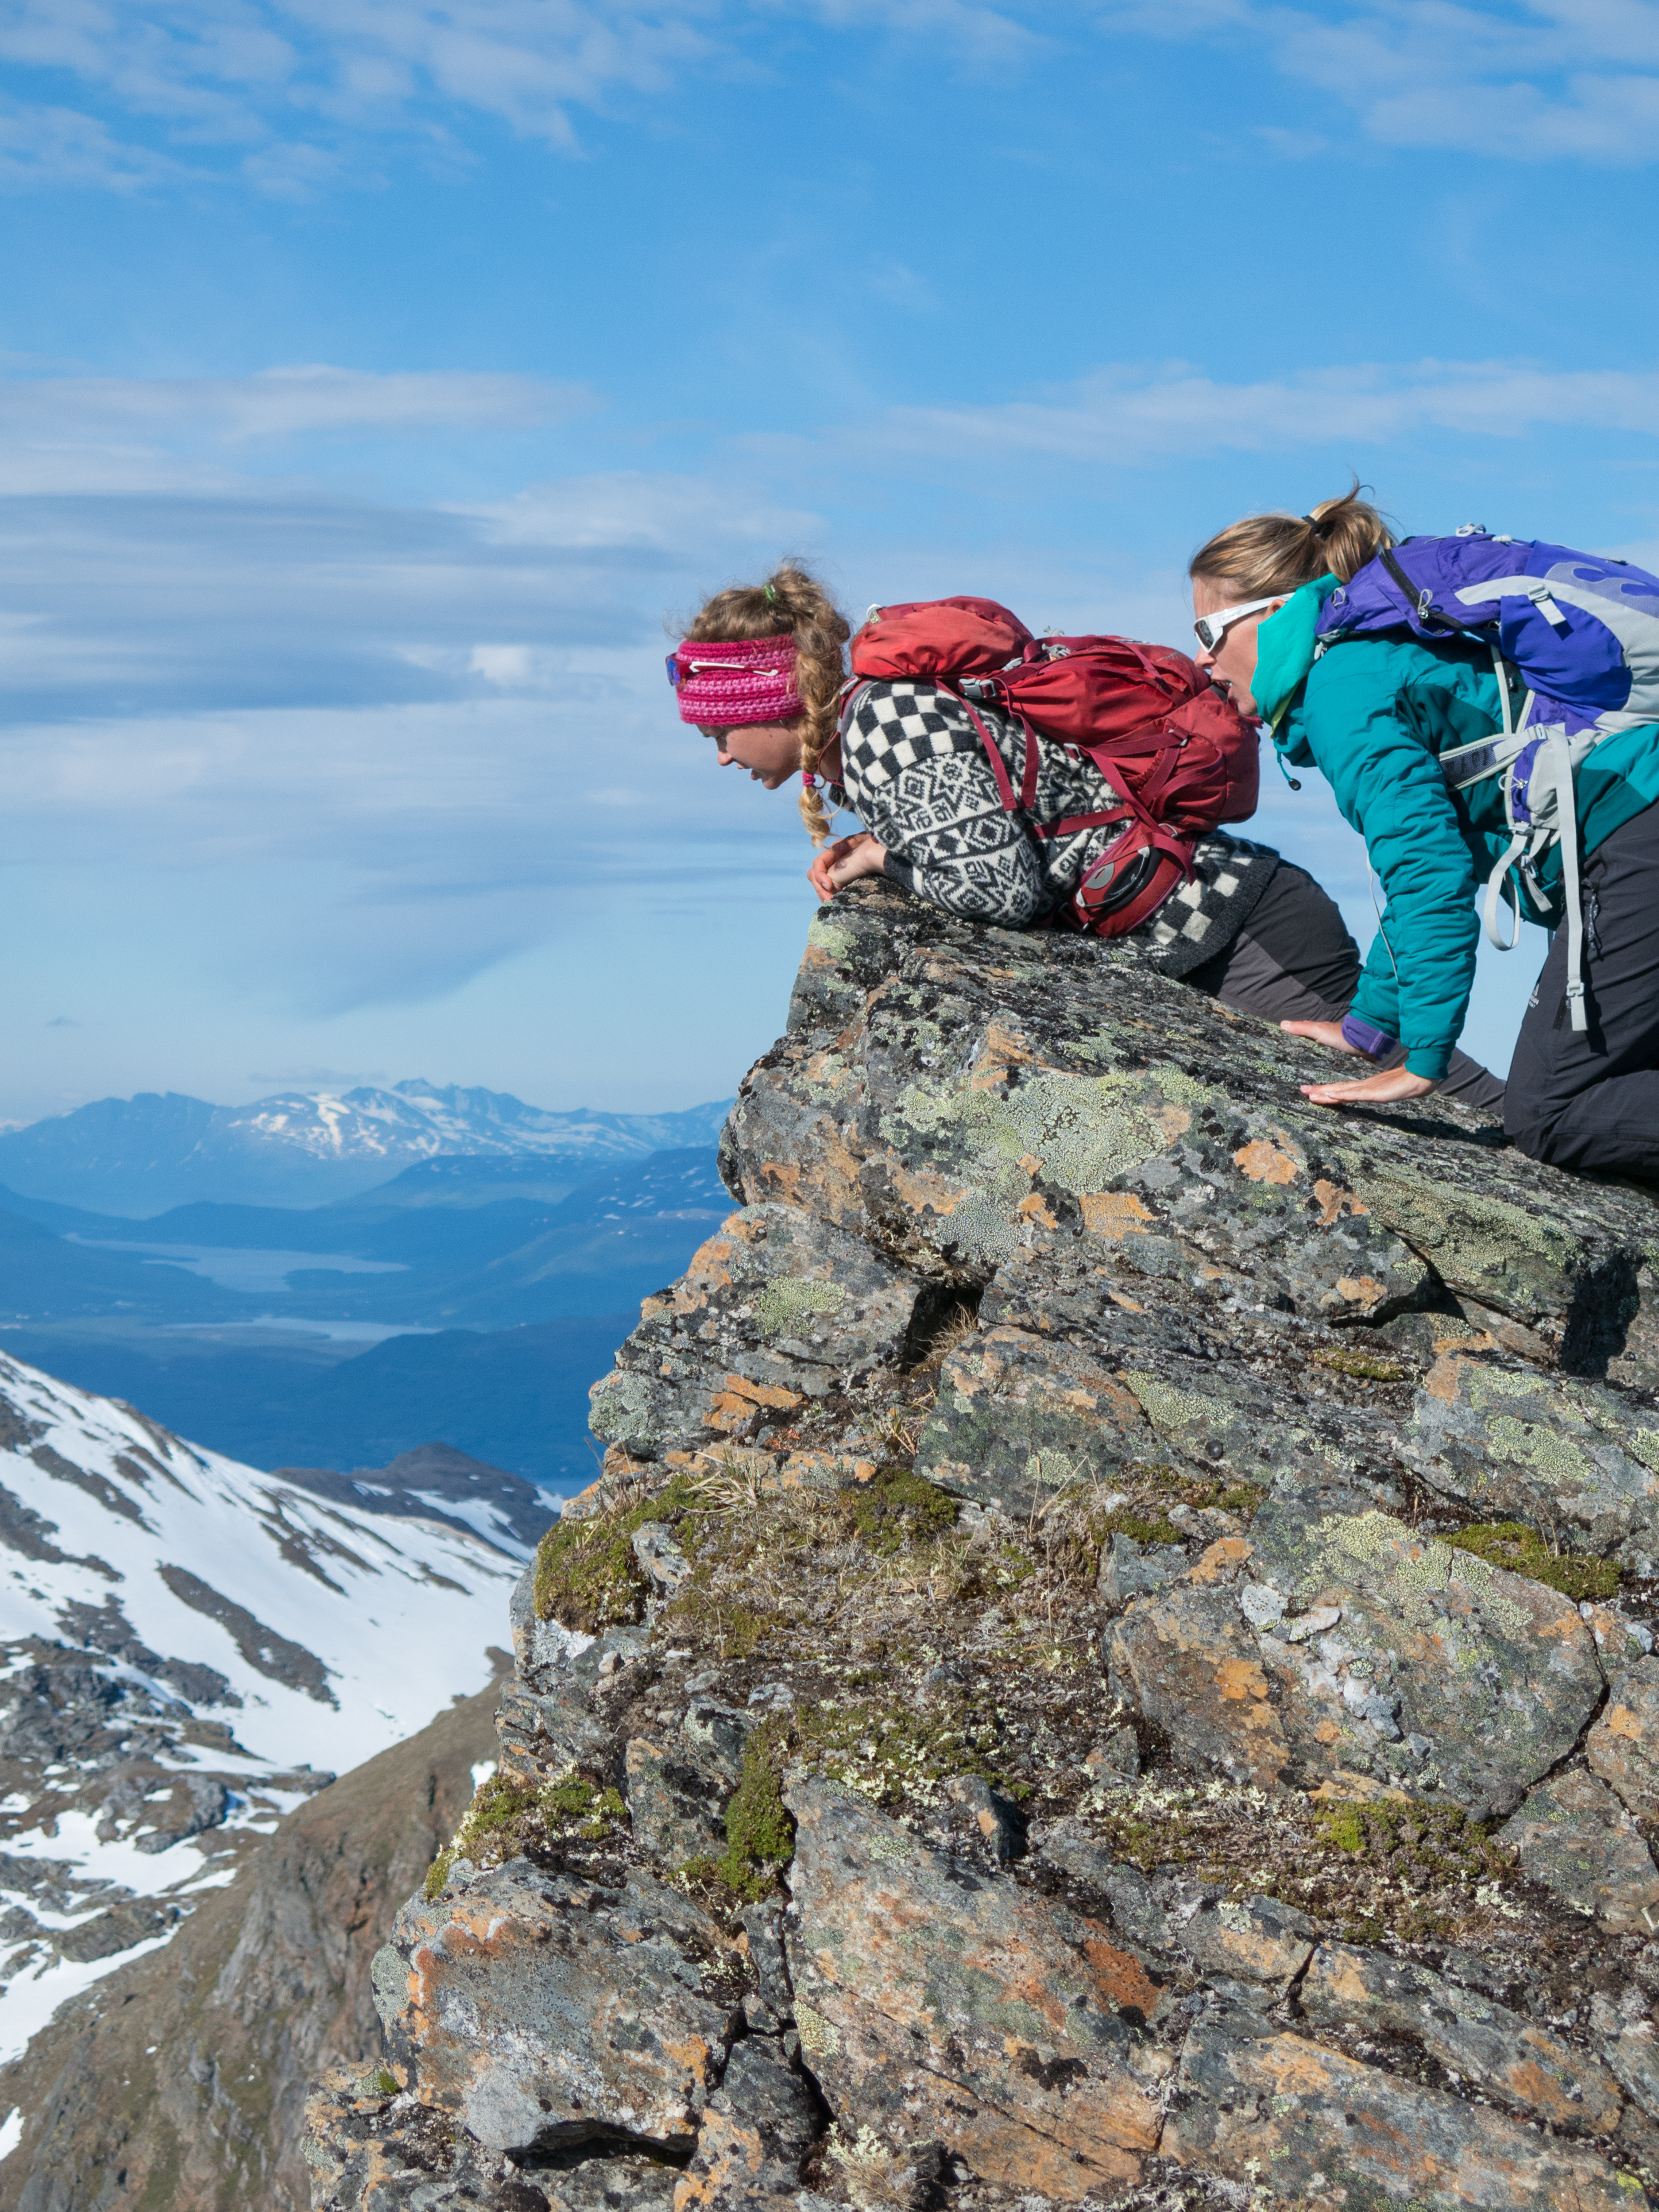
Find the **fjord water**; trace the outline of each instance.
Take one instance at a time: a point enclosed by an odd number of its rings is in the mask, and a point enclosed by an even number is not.
[[[553,1497],[582,1486],[592,1474],[586,1395],[647,1295],[672,1278],[731,1204],[715,1174],[713,1140],[724,1105],[658,1116],[544,1113],[501,1095],[412,1084],[331,1098],[271,1100],[235,1114],[174,1097],[112,1101],[0,1137],[0,1164],[30,1187],[0,1187],[0,1346],[81,1387],[122,1397],[192,1437],[256,1466],[362,1470],[440,1442]],[[137,1196],[189,1188],[224,1192],[134,1215],[118,1210]],[[354,1181],[349,1194],[307,1204],[320,1174]]]

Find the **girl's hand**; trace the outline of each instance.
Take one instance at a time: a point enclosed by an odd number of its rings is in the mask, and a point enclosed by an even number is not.
[[[1343,1036],[1341,1022],[1307,1021],[1286,1021],[1279,1024],[1282,1031],[1290,1035],[1307,1037],[1345,1054],[1356,1055],[1359,1049]]]
[[[1319,1104],[1335,1104],[1356,1101],[1380,1103],[1400,1101],[1425,1096],[1437,1087],[1433,1080],[1415,1076],[1401,1067],[1380,1072],[1365,1078],[1326,1084],[1300,1085],[1304,1096]],[[1284,1032],[1312,1039],[1344,1054],[1360,1057],[1359,1048],[1344,1038],[1340,1023],[1285,1020],[1279,1026]]]
[[[1434,1080],[1413,1074],[1401,1066],[1351,1081],[1300,1086],[1304,1095],[1314,1103],[1328,1106],[1352,1102],[1387,1103],[1422,1097],[1437,1088]]]
[[[886,851],[878,840],[866,831],[833,841],[820,850],[806,872],[822,903],[831,898],[836,891],[860,877],[882,872]]]

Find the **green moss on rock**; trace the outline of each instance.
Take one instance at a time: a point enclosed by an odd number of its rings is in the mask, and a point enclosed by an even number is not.
[[[731,1890],[752,1900],[765,1895],[775,1885],[778,1873],[794,1856],[794,1822],[782,1802],[781,1765],[790,1735],[787,1717],[780,1715],[753,1731],[745,1746],[739,1782],[725,1810],[727,1849],[714,1869]]]
[[[997,1746],[997,1732],[988,1721],[977,1722],[957,1703],[932,1712],[893,1698],[805,1706],[791,1717],[787,1742],[793,1756],[812,1771],[843,1784],[886,1809],[937,1808],[944,1800],[945,1786],[953,1777],[978,1774],[1012,1792],[1014,1786],[993,1766],[988,1755]]]
[[[712,1645],[716,1656],[722,1661],[747,1658],[754,1653],[781,1624],[777,1616],[699,1587],[693,1587],[670,1607],[670,1617],[694,1630],[701,1641]]]
[[[867,1482],[838,1493],[837,1506],[860,1540],[877,1553],[893,1553],[913,1543],[927,1542],[944,1534],[957,1520],[957,1503],[944,1490],[900,1464],[883,1464]]]
[[[1380,1799],[1375,1802],[1338,1802],[1317,1808],[1321,1840],[1340,1852],[1382,1866],[1409,1886],[1502,1881],[1514,1874],[1515,1854],[1493,1843],[1484,1823],[1468,1817],[1462,1808]]]
[[[1183,1546],[1187,1537],[1161,1508],[1137,1509],[1130,1506],[1102,1516],[1093,1523],[1097,1540],[1103,1548],[1115,1535],[1121,1534],[1143,1546]]]
[[[1471,1525],[1443,1539],[1449,1546],[1474,1555],[1492,1566],[1502,1568],[1543,1583],[1574,1601],[1611,1599],[1618,1589],[1622,1570],[1612,1560],[1555,1552],[1539,1531],[1516,1521]]]
[[[571,1769],[538,1789],[498,1773],[482,1781],[456,1833],[428,1870],[422,1893],[428,1902],[436,1901],[462,1858],[477,1864],[497,1864],[533,1846],[573,1833],[584,1841],[600,1842],[629,1817],[624,1802],[617,1789],[596,1784]]]
[[[630,1538],[645,1523],[659,1521],[675,1528],[678,1539],[689,1554],[695,1551],[695,1533],[683,1525],[704,1510],[691,1481],[678,1474],[659,1492],[642,1499],[630,1498],[586,1520],[556,1522],[540,1540],[535,1560],[534,1601],[537,1617],[591,1633],[640,1619],[648,1584],[633,1553]]]
[[[1408,1370],[1400,1361],[1344,1348],[1320,1351],[1314,1355],[1315,1364],[1337,1372],[1358,1379],[1382,1382],[1398,1382],[1407,1379]]]

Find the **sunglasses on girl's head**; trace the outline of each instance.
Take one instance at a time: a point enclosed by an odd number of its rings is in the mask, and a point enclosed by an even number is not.
[[[1279,603],[1283,595],[1273,594],[1238,604],[1197,618],[1193,625],[1200,641],[1206,650],[1212,653],[1218,650],[1229,628],[1243,617]]]

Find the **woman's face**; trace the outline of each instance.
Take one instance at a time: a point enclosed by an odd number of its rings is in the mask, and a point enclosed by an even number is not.
[[[1212,650],[1199,644],[1194,657],[1197,665],[1209,674],[1243,715],[1255,718],[1258,712],[1252,689],[1257,666],[1259,624],[1285,603],[1284,599],[1275,599],[1270,605],[1230,624],[1219,643]],[[1200,576],[1193,578],[1194,617],[1212,615],[1256,594],[1242,592]]]
[[[735,765],[745,769],[769,791],[775,790],[799,773],[801,720],[798,718],[790,721],[745,726],[709,731],[716,744],[718,763],[723,768]]]

